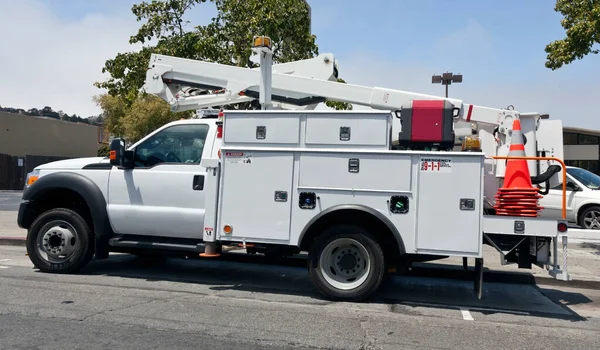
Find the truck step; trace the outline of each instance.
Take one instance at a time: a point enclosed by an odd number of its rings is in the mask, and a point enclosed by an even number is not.
[[[135,239],[131,237],[124,238],[118,237],[120,238],[111,238],[109,241],[109,246],[117,248],[127,248],[139,250],[152,250],[173,251],[182,252],[203,253],[205,250],[205,243],[189,240],[169,240],[158,238],[156,240],[144,239]]]

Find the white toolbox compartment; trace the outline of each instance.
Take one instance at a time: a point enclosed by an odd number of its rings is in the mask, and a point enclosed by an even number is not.
[[[353,147],[380,150],[390,149],[391,141],[392,113],[383,111],[347,111],[333,115],[317,111],[270,111],[268,116],[258,110],[252,111],[226,111],[224,118],[224,131],[223,146],[240,146],[255,147],[259,145],[266,145],[270,146],[320,148]]]

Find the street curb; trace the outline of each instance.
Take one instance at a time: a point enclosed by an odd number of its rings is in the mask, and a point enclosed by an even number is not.
[[[575,240],[579,240],[596,241],[600,240],[600,230],[595,230],[575,229],[568,229],[567,234],[569,241],[572,239]]]
[[[488,282],[495,283],[515,284],[536,285],[541,287],[546,286],[566,287],[582,289],[596,289],[600,290],[600,281],[575,279],[568,281],[557,280],[551,277],[545,277],[533,275],[525,272],[514,272],[494,270],[490,270],[484,267],[483,279],[484,283]],[[408,275],[412,275],[421,277],[442,278],[463,281],[474,281],[474,275],[473,269],[471,266],[468,271],[464,271],[461,266],[436,264],[435,266],[415,266]]]
[[[24,237],[0,237],[0,245],[22,246],[25,246],[26,241]]]
[[[568,281],[564,281],[555,279],[551,277],[546,277],[532,276],[535,284],[539,286],[543,286],[550,287],[550,286],[565,287],[580,289],[591,289],[600,290],[600,281],[592,280],[579,280],[575,279]]]

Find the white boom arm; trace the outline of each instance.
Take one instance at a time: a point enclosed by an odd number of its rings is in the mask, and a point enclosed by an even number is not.
[[[161,55],[152,55],[146,78],[145,90],[162,98],[170,104],[173,111],[181,111],[247,102],[258,99],[260,80],[248,83],[246,72],[250,72],[251,76],[260,79],[260,68],[251,69]],[[321,54],[314,58],[272,65],[273,73],[309,77],[321,81],[336,80],[337,71],[331,54]],[[295,108],[313,108],[324,99],[308,98],[300,93],[287,94],[286,99],[279,99],[280,107]],[[289,100],[295,102],[291,105],[284,102]],[[206,92],[213,89],[213,93]]]
[[[297,106],[315,105],[327,99],[367,106],[374,109],[393,110],[400,110],[402,106],[413,100],[447,100],[459,109],[459,118],[465,121],[496,126],[508,117],[518,118],[518,111],[483,107],[464,103],[460,100],[399,90],[339,83],[333,80],[338,76],[333,54],[322,54],[312,59],[273,65],[271,93],[273,102],[287,103]],[[149,93],[159,96],[169,103],[173,111],[179,111],[257,100],[261,81],[260,70],[180,58],[169,56],[152,54],[144,88]],[[183,87],[220,91],[218,93],[206,95],[195,95],[184,92]]]

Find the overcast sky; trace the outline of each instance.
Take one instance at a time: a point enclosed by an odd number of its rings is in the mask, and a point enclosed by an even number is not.
[[[554,72],[544,67],[545,56],[544,47],[548,42],[562,37],[561,16],[553,11],[554,1],[491,0],[487,1],[407,0],[311,0],[313,27],[321,52],[333,52],[340,63],[340,75],[350,83],[443,95],[443,86],[431,85],[431,74],[447,71],[464,74],[464,83],[450,86],[450,96],[475,104],[500,108],[512,105],[519,111],[549,113],[552,118],[563,119],[565,125],[600,129],[598,114],[600,66],[600,55],[592,55]],[[92,101],[92,96],[101,92],[91,84],[103,78],[101,70],[105,61],[119,52],[135,49],[129,46],[128,39],[139,26],[130,10],[133,0],[0,0],[0,41],[2,45],[0,56],[0,105],[26,109],[46,106],[87,117],[101,112]],[[211,4],[202,4],[188,17],[196,24],[205,24],[215,12]]]

